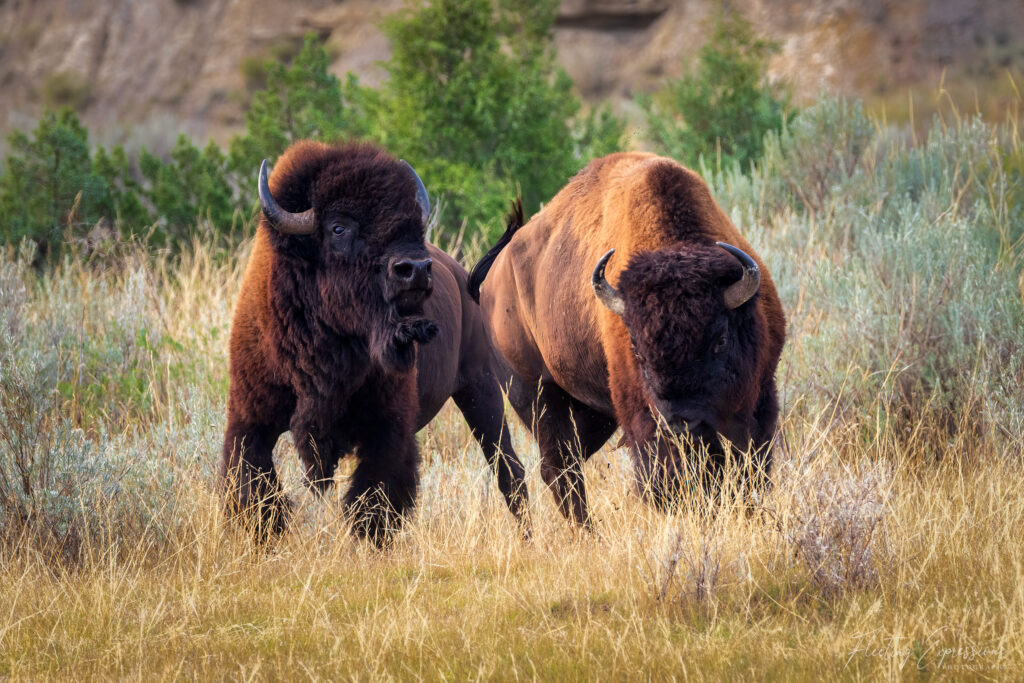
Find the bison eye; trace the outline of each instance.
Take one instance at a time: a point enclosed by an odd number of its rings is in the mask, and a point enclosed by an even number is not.
[[[336,235],[340,235],[344,231],[344,227],[343,226],[339,224],[335,224],[333,227],[333,233]]]
[[[727,342],[727,337],[725,333],[723,333],[712,349],[712,353],[717,356],[725,349]]]

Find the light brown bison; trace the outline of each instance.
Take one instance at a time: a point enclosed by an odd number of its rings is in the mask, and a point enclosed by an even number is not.
[[[709,453],[709,475],[716,477],[725,458],[719,434],[743,448],[752,447],[755,469],[766,476],[778,412],[775,372],[785,338],[785,318],[769,272],[712,197],[703,179],[671,159],[644,153],[620,153],[593,161],[524,226],[520,208],[512,214],[506,234],[473,270],[469,292],[480,300],[494,344],[514,373],[508,397],[521,418],[532,428],[540,444],[542,474],[567,519],[589,523],[581,466],[621,425],[642,493],[657,503],[667,503],[683,462],[668,433],[686,436]]]
[[[450,256],[423,241],[430,200],[413,168],[368,144],[333,146],[306,141],[291,146],[278,161],[268,181],[265,161],[258,186],[263,214],[236,308],[230,344],[230,392],[221,471],[230,511],[245,514],[261,535],[283,529],[286,508],[272,460],[272,450],[281,432],[291,430],[309,485],[321,491],[330,485],[339,459],[353,450],[359,461],[344,500],[356,533],[382,544],[413,503],[417,492],[419,456],[414,436],[451,397],[456,401],[497,475],[499,486],[516,518],[525,523],[526,497],[523,467],[513,451],[503,413],[503,401],[479,307],[467,294],[467,274]]]

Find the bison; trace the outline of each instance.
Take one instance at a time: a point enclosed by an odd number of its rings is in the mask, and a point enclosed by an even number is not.
[[[532,429],[540,445],[542,477],[552,490],[563,516],[579,524],[590,525],[581,466],[621,425],[642,496],[660,505],[671,502],[684,462],[678,447],[707,449],[708,461],[701,478],[718,477],[726,456],[718,435],[752,452],[755,469],[765,478],[771,463],[770,447],[776,427],[778,407],[775,372],[785,338],[785,317],[767,269],[710,194],[702,178],[671,159],[645,153],[621,153],[594,160],[524,226],[520,205],[512,211],[507,232],[473,269],[469,292],[481,303],[494,345],[513,372],[508,398],[519,415]]]
[[[415,436],[451,396],[482,446],[511,511],[525,525],[527,501],[523,467],[512,448],[503,413],[503,399],[478,305],[467,295],[467,274],[453,258],[423,240],[430,200],[414,169],[372,145],[356,143],[334,146],[306,141],[293,144],[279,159],[268,182],[266,161],[259,172],[258,190],[262,215],[236,307],[230,343],[230,391],[220,473],[230,511],[251,521],[260,537],[283,530],[287,508],[272,462],[272,450],[280,433],[291,429],[308,485],[321,492],[330,486],[339,458],[353,451],[359,459],[343,502],[357,534],[383,544],[412,505],[417,494],[419,457]]]

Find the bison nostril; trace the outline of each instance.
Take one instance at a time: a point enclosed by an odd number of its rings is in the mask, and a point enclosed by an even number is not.
[[[432,260],[428,258],[422,259],[402,258],[391,263],[389,270],[389,276],[395,283],[404,288],[423,289],[430,289],[432,278],[431,268]]]
[[[432,275],[432,267],[431,269],[432,259],[429,258],[424,260],[415,262],[414,267],[416,276],[423,279],[426,283],[430,282]]]
[[[669,425],[675,432],[688,432],[692,433],[701,429],[704,425],[704,421],[700,415],[692,411],[682,411],[678,412],[674,412],[668,420]]]
[[[392,273],[393,277],[404,280],[410,279],[414,273],[414,266],[412,262],[408,261],[402,261],[392,265]]]

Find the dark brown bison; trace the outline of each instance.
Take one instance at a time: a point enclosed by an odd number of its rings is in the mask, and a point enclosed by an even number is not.
[[[668,502],[683,462],[672,434],[709,452],[707,475],[717,476],[725,457],[719,434],[743,448],[752,447],[756,469],[766,476],[778,412],[775,372],[785,338],[785,318],[769,274],[698,176],[671,159],[643,153],[621,153],[594,160],[524,226],[520,206],[501,240],[473,270],[469,292],[480,299],[494,344],[514,373],[509,392],[510,402],[539,439],[542,475],[567,519],[589,524],[581,466],[621,425],[642,494],[657,503]]]
[[[260,171],[259,195],[263,213],[236,307],[230,345],[230,394],[221,470],[230,511],[245,514],[260,534],[283,529],[286,507],[272,462],[272,450],[281,432],[291,430],[309,485],[322,492],[329,486],[340,458],[353,450],[359,460],[344,500],[356,533],[381,544],[412,505],[417,492],[419,456],[414,436],[452,396],[480,443],[512,512],[524,523],[527,503],[523,467],[513,451],[503,415],[503,401],[478,305],[466,294],[467,274],[451,257],[424,241],[424,225],[430,209],[425,187],[410,166],[367,144],[334,146],[306,141],[291,146],[278,161],[268,183],[266,161]]]

